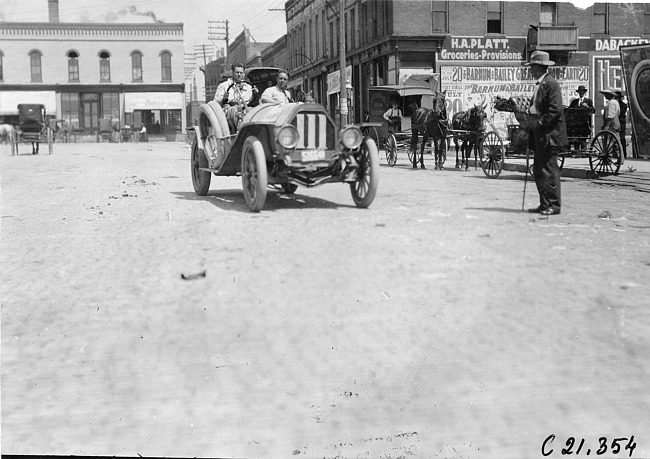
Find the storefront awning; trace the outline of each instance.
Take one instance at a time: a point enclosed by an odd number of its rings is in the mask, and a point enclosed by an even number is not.
[[[132,112],[135,110],[179,110],[183,108],[184,99],[182,93],[160,92],[145,92],[141,93],[124,93],[124,112]]]
[[[429,87],[419,86],[413,86],[391,85],[385,85],[379,86],[370,87],[369,90],[384,91],[393,91],[398,93],[402,97],[417,95],[426,96],[434,96],[435,94]]]
[[[46,115],[56,115],[56,95],[55,91],[0,91],[0,115],[18,115],[17,104],[44,104],[46,111]]]

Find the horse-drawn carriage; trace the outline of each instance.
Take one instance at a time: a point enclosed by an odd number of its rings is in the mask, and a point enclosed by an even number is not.
[[[623,162],[622,145],[618,133],[608,130],[602,130],[592,137],[588,120],[593,112],[588,108],[574,108],[564,107],[564,113],[567,126],[568,145],[558,154],[558,162],[561,169],[566,158],[588,158],[591,171],[597,176],[614,175],[618,173]],[[502,171],[506,156],[529,158],[528,114],[524,103],[528,98],[520,97],[508,99],[497,97],[494,103],[495,110],[514,113],[519,125],[508,125],[508,139],[505,143],[495,128],[487,133],[483,141],[484,147],[479,151],[482,153],[481,164],[486,175],[490,178],[497,178]]]
[[[46,115],[45,106],[41,104],[20,104],[17,106],[18,110],[19,121],[12,139],[12,154],[19,154],[18,145],[21,143],[30,143],[32,147],[32,154],[37,154],[41,143],[47,143],[48,147],[48,152],[51,156],[53,152],[53,131],[46,119]]]
[[[191,155],[191,172],[194,189],[197,195],[204,196],[208,193],[212,176],[242,176],[244,204],[249,211],[260,211],[265,205],[268,185],[289,194],[296,192],[298,186],[311,187],[334,182],[349,184],[352,197],[357,207],[366,208],[373,202],[378,186],[379,161],[377,148],[373,140],[363,136],[358,126],[345,126],[337,133],[334,121],[324,107],[315,103],[261,104],[249,109],[239,124],[235,133],[231,133],[222,106],[212,101],[201,105],[198,125],[193,127],[194,134],[190,139]]]

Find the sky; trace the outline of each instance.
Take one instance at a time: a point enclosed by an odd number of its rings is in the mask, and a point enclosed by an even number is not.
[[[286,19],[284,11],[269,11],[269,9],[284,9],[285,0],[59,0],[59,22],[128,23],[150,23],[154,22],[177,23],[182,22],[184,26],[185,52],[192,52],[195,46],[214,44],[218,48],[225,48],[225,40],[210,42],[208,34],[208,21],[223,21],[228,20],[230,41],[244,30],[244,26],[249,29],[251,36],[258,42],[273,42],[286,33]],[[48,0],[0,0],[0,20],[8,22],[48,22]]]

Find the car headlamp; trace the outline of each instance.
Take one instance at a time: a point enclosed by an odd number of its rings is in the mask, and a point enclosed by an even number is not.
[[[276,142],[284,148],[287,149],[291,149],[295,148],[298,143],[299,139],[299,134],[296,128],[292,125],[285,125],[276,131],[275,136]]]
[[[348,126],[341,130],[339,137],[341,143],[345,148],[350,149],[354,149],[358,148],[361,144],[363,140],[363,136],[359,128],[355,126]]]

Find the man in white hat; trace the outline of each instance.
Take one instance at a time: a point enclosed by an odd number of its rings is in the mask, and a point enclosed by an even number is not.
[[[561,205],[560,171],[558,164],[558,153],[565,149],[568,143],[561,90],[558,82],[548,74],[548,67],[554,65],[547,52],[536,51],[531,54],[529,62],[522,64],[530,67],[530,73],[536,80],[536,85],[530,105],[529,112],[531,119],[532,140],[535,150],[533,172],[540,199],[540,206],[528,210],[530,212],[546,215],[555,215],[560,213]]]
[[[620,130],[620,123],[619,119],[620,111],[620,107],[617,99],[617,95],[615,90],[611,88],[608,88],[600,91],[607,100],[603,113],[603,130],[610,130],[618,133]]]

